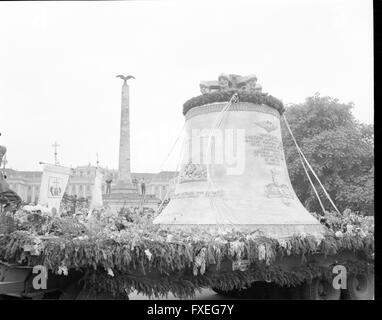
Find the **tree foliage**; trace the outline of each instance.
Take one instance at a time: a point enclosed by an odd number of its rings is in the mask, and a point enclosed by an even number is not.
[[[290,106],[285,110],[285,115],[298,144],[334,202],[341,212],[348,208],[354,211],[369,215],[374,215],[374,130],[373,125],[362,124],[355,119],[351,113],[352,103],[347,104],[341,103],[336,99],[329,97],[322,97],[318,93],[312,97],[308,97],[304,103]],[[286,160],[292,184],[301,202],[311,211],[322,212],[321,208],[303,168],[296,148],[284,122],[282,122],[282,129]],[[326,209],[333,209],[313,176],[311,175],[317,189]]]

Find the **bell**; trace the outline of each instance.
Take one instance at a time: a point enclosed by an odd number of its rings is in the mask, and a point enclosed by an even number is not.
[[[153,222],[167,227],[188,228],[195,227],[213,229],[234,228],[251,232],[256,231],[265,236],[279,237],[287,237],[300,233],[319,235],[323,233],[324,228],[304,207],[296,196],[290,181],[285,160],[281,135],[279,111],[269,105],[246,102],[231,103],[227,109],[227,102],[216,102],[194,107],[185,113],[186,123],[186,137],[179,175],[171,200]]]

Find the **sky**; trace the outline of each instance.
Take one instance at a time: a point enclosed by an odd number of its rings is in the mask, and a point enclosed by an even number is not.
[[[61,165],[72,166],[95,164],[98,156],[100,166],[118,168],[121,80],[115,77],[119,74],[132,74],[137,80],[130,80],[131,164],[132,172],[157,172],[161,170],[175,170],[180,152],[180,140],[171,151],[183,125],[182,104],[199,93],[199,82],[203,80],[215,80],[220,73],[255,74],[264,91],[287,103],[300,103],[317,92],[337,98],[343,103],[354,102],[353,115],[363,123],[374,123],[373,34],[372,0],[345,0],[165,1],[18,2],[0,2],[0,144],[7,147],[7,166],[19,170],[43,170],[39,162],[54,162],[52,143],[59,143],[58,156]]]

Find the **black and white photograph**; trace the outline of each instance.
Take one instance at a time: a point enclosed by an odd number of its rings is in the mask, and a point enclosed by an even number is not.
[[[137,0],[133,1],[1,1],[0,7],[0,307],[16,300],[106,300],[122,300],[127,309],[142,299],[141,314],[134,319],[180,318],[211,315],[229,318],[239,315],[241,300],[375,300],[374,179],[374,3],[370,0]]]

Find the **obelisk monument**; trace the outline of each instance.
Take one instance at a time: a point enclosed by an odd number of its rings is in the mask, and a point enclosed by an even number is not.
[[[124,80],[122,87],[121,98],[121,111],[120,134],[119,159],[118,179],[113,191],[120,193],[136,193],[136,189],[132,184],[130,164],[130,130],[129,107],[129,87],[126,81],[131,78],[136,79],[132,76],[126,76],[118,75],[118,77]]]
[[[139,194],[137,187],[133,185],[131,176],[130,159],[130,130],[129,107],[129,87],[126,81],[135,77],[128,75],[129,76],[118,75],[118,77],[124,80],[122,87],[121,98],[121,111],[120,134],[119,157],[118,177],[114,186],[111,187],[111,192],[108,194],[104,194],[103,199],[104,203],[112,208],[119,209],[127,206],[144,207],[142,206],[156,208],[159,200],[153,195],[147,195],[143,196]]]

